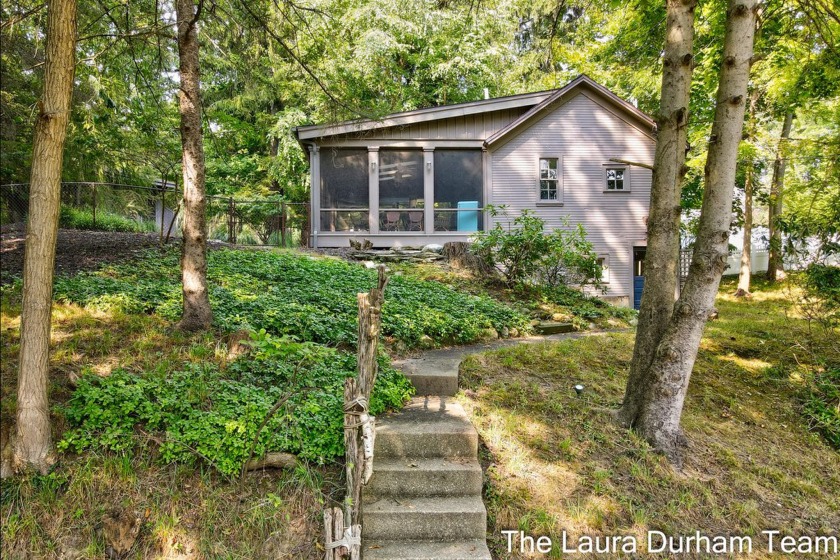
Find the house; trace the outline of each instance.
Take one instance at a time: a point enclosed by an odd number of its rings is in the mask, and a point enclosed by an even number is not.
[[[543,219],[550,228],[562,227],[565,218],[573,225],[582,222],[604,265],[605,297],[619,304],[637,303],[640,296],[653,157],[655,149],[654,120],[586,76],[580,76],[560,89],[395,113],[378,120],[360,120],[295,128],[297,138],[309,154],[311,178],[311,247],[347,247],[351,239],[367,239],[379,247],[409,246],[470,240],[475,232],[514,218],[527,208]],[[489,216],[487,205],[506,206],[505,215]]]

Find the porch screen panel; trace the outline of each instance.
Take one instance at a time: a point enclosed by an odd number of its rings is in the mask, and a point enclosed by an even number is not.
[[[469,232],[483,229],[483,175],[482,154],[481,150],[448,150],[436,149],[434,153],[434,217],[435,231],[444,231]]]
[[[320,189],[320,231],[369,231],[369,159],[367,149],[343,149],[325,148],[321,150]]]
[[[379,187],[380,231],[422,231],[424,227],[424,185],[423,152],[419,150],[380,150],[379,155]]]

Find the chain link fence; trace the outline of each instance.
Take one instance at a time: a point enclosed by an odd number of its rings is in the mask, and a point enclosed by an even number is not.
[[[182,193],[171,184],[160,183],[150,186],[87,182],[66,182],[61,185],[61,202],[60,229],[144,233],[156,233],[162,238],[180,237]],[[239,200],[232,197],[207,196],[207,219],[209,239],[243,245],[290,247],[303,247],[308,245],[309,217],[309,205],[305,203],[293,203],[277,199]],[[29,209],[29,184],[8,184],[0,186],[0,230],[4,233],[24,231]]]

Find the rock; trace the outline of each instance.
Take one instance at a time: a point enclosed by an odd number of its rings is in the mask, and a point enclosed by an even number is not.
[[[433,244],[428,244],[422,247],[422,252],[430,252],[439,254],[443,254],[443,245],[431,243]]]
[[[561,313],[555,313],[551,316],[553,321],[562,322],[568,320],[568,316]]]
[[[503,327],[500,333],[499,333],[502,338],[509,338],[510,336],[510,331],[507,327]]]
[[[397,340],[393,345],[394,352],[398,355],[405,355],[408,351],[408,347],[405,342],[401,340]]]
[[[547,335],[572,332],[575,330],[573,325],[569,323],[563,323],[547,321],[539,323],[535,327],[536,332],[543,335]]]
[[[512,328],[514,329],[510,329],[510,337],[513,338],[518,338],[521,334],[519,330],[520,329]]]
[[[365,268],[370,269],[375,269],[377,265],[372,261],[364,261],[363,264]]]
[[[530,325],[533,327],[539,326],[541,322],[540,319],[534,319],[530,321]]]
[[[109,558],[120,558],[126,555],[134,545],[141,527],[141,521],[139,516],[130,511],[124,511],[114,510],[103,516],[102,525],[103,536],[106,543],[106,553]]]
[[[434,348],[436,342],[431,337],[427,335],[423,335],[420,339],[419,344],[420,347],[426,349]]]
[[[499,333],[493,328],[492,327],[485,329],[482,333],[482,338],[489,339],[498,339],[499,337]]]

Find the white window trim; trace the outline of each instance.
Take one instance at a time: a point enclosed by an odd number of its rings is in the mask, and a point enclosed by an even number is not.
[[[564,183],[563,156],[559,154],[540,154],[537,158],[535,166],[536,170],[536,177],[535,186],[537,194],[537,206],[563,206],[564,202]],[[540,161],[544,159],[557,159],[557,200],[541,199],[541,192]]]
[[[602,181],[602,188],[604,193],[627,193],[631,192],[630,184],[630,167],[626,165],[613,163],[603,164],[604,169]],[[607,182],[607,176],[608,170],[623,170],[623,183],[624,187],[621,189],[608,189]]]
[[[603,284],[610,284],[610,255],[607,253],[596,254],[596,258],[599,260],[603,259],[601,282]]]

